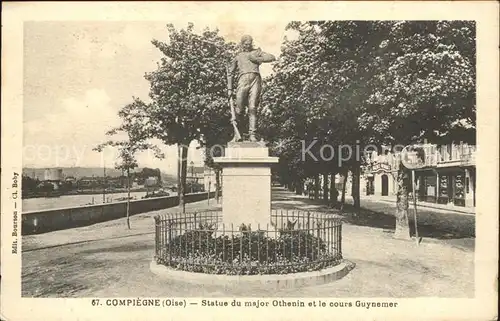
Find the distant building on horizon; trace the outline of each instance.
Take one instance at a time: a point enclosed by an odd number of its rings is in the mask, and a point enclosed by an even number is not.
[[[187,169],[186,177],[187,181],[189,181],[202,184],[204,178],[205,166],[199,166],[189,165]]]
[[[68,176],[64,178],[64,180],[65,182],[76,183],[77,180],[76,179],[74,176]]]
[[[202,185],[205,191],[212,190],[212,192],[215,188],[215,173],[213,169],[207,166],[201,166],[189,165],[187,169],[186,178],[186,182],[193,182]]]
[[[153,176],[149,176],[151,177],[146,178],[144,182],[144,186],[147,187],[158,187],[159,185],[159,181],[158,177]]]
[[[57,182],[59,182],[63,180],[63,170],[60,168],[47,168],[49,169],[45,169],[44,177],[44,181]]]
[[[215,171],[211,168],[207,166],[206,168],[205,166],[204,174],[203,183],[205,191],[215,191],[216,179]]]

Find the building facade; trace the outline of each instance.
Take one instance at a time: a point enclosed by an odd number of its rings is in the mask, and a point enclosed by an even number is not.
[[[189,184],[190,182],[195,183],[201,185],[204,191],[209,191],[207,190],[213,191],[215,190],[216,178],[215,171],[211,168],[207,166],[196,166],[192,165],[187,167],[187,175],[186,180]]]
[[[196,166],[192,164],[187,168],[186,175],[186,181],[189,182],[193,182],[199,184],[203,184],[205,168],[204,166]]]
[[[417,186],[416,193],[419,201],[467,207],[475,207],[476,173],[475,159],[476,149],[474,145],[462,144],[458,145],[421,145],[424,152],[423,166],[415,171]],[[365,169],[362,181],[364,195],[391,196],[396,195],[397,189],[397,167],[400,161],[401,154],[388,154],[380,155],[372,154],[370,165]]]
[[[214,191],[215,189],[216,181],[216,177],[215,172],[212,168],[208,167],[205,167],[204,172],[203,182],[205,190],[206,191]]]

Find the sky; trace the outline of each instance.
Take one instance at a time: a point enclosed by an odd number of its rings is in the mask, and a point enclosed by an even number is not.
[[[99,22],[56,22],[34,21],[24,23],[24,50],[23,167],[113,166],[116,160],[116,151],[110,150],[100,153],[92,151],[93,147],[109,139],[104,132],[119,125],[118,111],[135,97],[148,100],[149,84],[144,78],[145,73],[154,70],[162,55],[151,43],[152,39],[168,41],[166,26],[169,21],[159,22],[144,21],[132,22],[117,21]],[[243,34],[253,35],[255,45],[278,57],[285,32],[286,21],[269,24],[245,22],[218,25],[194,22],[196,32],[206,27],[217,28],[227,40],[238,42]],[[176,147],[164,145],[157,141],[153,141],[164,151],[166,157],[161,160],[155,158],[150,151],[138,155],[139,166],[159,168],[168,173],[177,173]],[[202,165],[201,151],[193,143],[189,152],[189,161]],[[270,74],[272,65],[264,65],[260,68],[263,76]],[[183,24],[175,23],[176,28],[187,27],[187,22]]]

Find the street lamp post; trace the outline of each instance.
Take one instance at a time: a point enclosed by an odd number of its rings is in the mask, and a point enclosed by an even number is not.
[[[417,152],[413,150],[413,146],[406,146],[402,151],[401,155],[403,156],[401,160],[403,164],[407,169],[411,170],[411,178],[412,194],[414,211],[414,215],[415,235],[417,246],[421,242],[421,238],[420,238],[418,233],[417,214],[417,197],[416,193],[417,185],[415,175],[415,170],[425,167],[425,163],[420,159]],[[425,160],[425,154],[424,157]]]

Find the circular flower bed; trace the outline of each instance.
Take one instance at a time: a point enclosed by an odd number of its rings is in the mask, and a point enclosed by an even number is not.
[[[201,224],[198,228],[187,231],[181,235],[173,237],[167,230],[164,255],[156,255],[156,262],[178,270],[201,273],[233,275],[278,274],[284,274],[319,270],[339,264],[342,258],[341,251],[332,251],[326,242],[313,234],[310,230],[296,230],[289,228],[280,230],[275,237],[268,237],[266,231],[253,231],[243,225],[238,234],[224,235],[217,235],[214,225]]]

